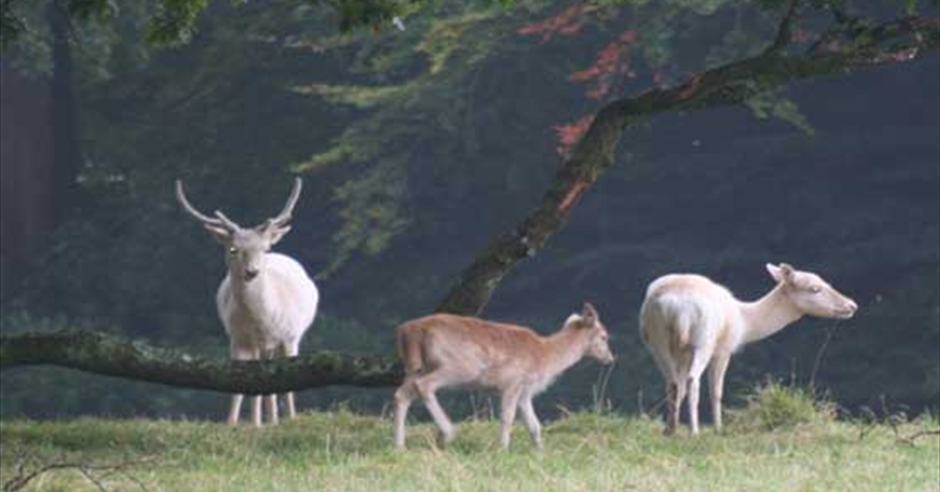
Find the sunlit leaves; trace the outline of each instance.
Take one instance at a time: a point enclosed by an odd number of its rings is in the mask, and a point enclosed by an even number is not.
[[[815,132],[797,105],[791,100],[786,98],[781,91],[766,91],[758,94],[746,100],[745,104],[757,118],[762,119],[775,118],[789,123],[811,137]]]

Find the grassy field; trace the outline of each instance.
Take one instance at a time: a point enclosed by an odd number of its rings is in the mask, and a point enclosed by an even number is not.
[[[577,413],[546,425],[544,451],[533,449],[522,426],[517,427],[509,454],[498,451],[496,422],[487,421],[463,422],[456,442],[444,451],[435,448],[433,428],[428,423],[409,426],[409,450],[400,454],[392,449],[390,420],[343,411],[311,413],[273,428],[230,428],[215,422],[84,419],[60,422],[7,421],[0,423],[0,469],[4,483],[15,475],[17,462],[26,462],[25,471],[53,463],[82,464],[88,467],[126,463],[120,470],[87,470],[100,486],[73,468],[49,471],[32,480],[23,490],[58,491],[315,491],[657,491],[930,491],[940,490],[940,437],[924,435],[912,443],[897,439],[938,428],[937,417],[924,418],[895,427],[836,421],[824,412],[752,401],[721,435],[708,428],[696,439],[683,433],[670,439],[661,435],[662,424],[647,418],[612,414]]]

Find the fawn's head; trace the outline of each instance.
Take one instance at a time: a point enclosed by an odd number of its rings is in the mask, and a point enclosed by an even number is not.
[[[604,364],[610,364],[615,360],[609,346],[609,335],[606,328],[601,321],[597,312],[593,305],[589,303],[585,303],[580,315],[574,314],[567,320],[565,328],[577,330],[588,337],[588,343],[584,354]]]
[[[771,276],[775,279],[782,288],[783,292],[794,307],[804,314],[819,317],[844,319],[851,318],[858,308],[857,304],[850,298],[842,294],[815,273],[797,270],[786,263],[782,263],[778,266],[767,263],[766,267]]]
[[[254,227],[243,228],[227,217],[220,211],[216,210],[213,218],[200,212],[191,205],[185,195],[182,182],[176,180],[176,196],[180,204],[186,212],[200,222],[203,226],[226,250],[226,261],[230,274],[237,280],[248,282],[254,280],[263,269],[267,251],[291,230],[289,223],[293,209],[301,193],[302,183],[301,178],[296,178],[290,195],[283,209],[275,216]]]

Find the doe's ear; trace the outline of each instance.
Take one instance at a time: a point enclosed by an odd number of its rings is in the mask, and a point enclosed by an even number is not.
[[[794,270],[792,266],[786,263],[782,263],[778,266],[768,263],[766,264],[767,272],[779,283],[789,283],[792,281],[794,274]]]
[[[586,301],[582,310],[582,317],[585,323],[590,326],[594,325],[598,319],[598,314],[596,310],[592,304]]]

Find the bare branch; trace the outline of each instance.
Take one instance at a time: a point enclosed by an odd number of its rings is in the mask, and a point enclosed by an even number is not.
[[[770,46],[765,50],[764,54],[769,55],[779,53],[785,49],[789,45],[792,38],[792,26],[798,15],[800,0],[790,0],[788,8],[778,27],[776,38]]]
[[[15,475],[3,483],[2,490],[6,492],[15,492],[23,489],[33,480],[49,472],[65,470],[76,470],[99,490],[105,492],[109,491],[103,480],[112,473],[120,473],[138,486],[141,491],[148,492],[145,484],[139,479],[128,473],[126,469],[154,462],[157,457],[151,456],[135,460],[130,460],[114,464],[90,464],[78,462],[56,462],[36,466],[33,470],[27,471],[27,461],[36,461],[30,456],[23,456],[17,464]]]
[[[826,336],[821,346],[816,355],[808,383],[810,388],[815,391],[815,382],[817,373],[820,367],[823,356],[833,336],[839,325],[839,321],[837,319],[826,331]]]

